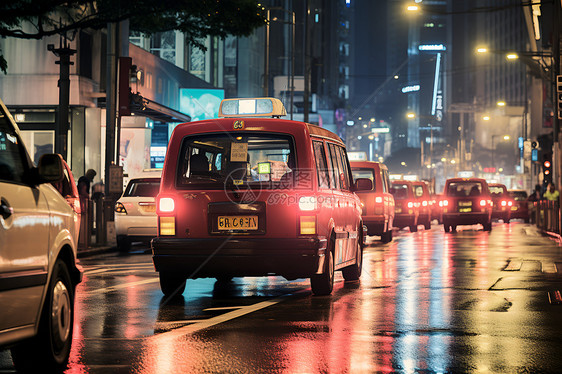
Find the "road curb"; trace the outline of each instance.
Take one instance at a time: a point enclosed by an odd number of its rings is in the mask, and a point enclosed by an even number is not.
[[[548,236],[553,239],[557,241],[558,242],[562,242],[562,237],[560,234],[553,232],[542,230],[543,235]]]

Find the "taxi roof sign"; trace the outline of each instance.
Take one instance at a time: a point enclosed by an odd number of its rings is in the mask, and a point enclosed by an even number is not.
[[[283,104],[279,99],[271,98],[238,98],[234,99],[225,99],[221,101],[218,117],[221,118],[257,117],[279,117],[287,115],[286,110]]]

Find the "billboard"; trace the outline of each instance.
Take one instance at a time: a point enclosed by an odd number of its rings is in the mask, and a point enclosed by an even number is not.
[[[181,112],[190,116],[192,121],[216,118],[218,117],[218,112],[221,100],[224,99],[224,89],[202,89],[182,88],[180,91],[180,112]]]

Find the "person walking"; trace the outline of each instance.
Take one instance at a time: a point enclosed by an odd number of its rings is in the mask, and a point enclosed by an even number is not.
[[[79,178],[77,183],[79,198],[80,196],[81,214],[81,220],[79,238],[79,248],[87,248],[90,243],[90,236],[92,225],[92,212],[90,212],[91,207],[90,198],[90,186],[97,173],[92,169],[88,169],[85,174]]]
[[[555,186],[553,183],[549,183],[546,191],[543,196],[546,200],[553,201],[558,201],[559,199],[559,195],[560,195],[558,190],[556,190]]]

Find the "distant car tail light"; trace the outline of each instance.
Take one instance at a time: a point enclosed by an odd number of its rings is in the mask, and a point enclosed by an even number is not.
[[[510,205],[510,208],[513,204],[513,202],[512,201],[508,201],[507,203],[509,207]]]
[[[383,202],[383,198],[379,196],[375,197],[375,202],[377,203],[381,203]]]
[[[408,202],[407,205],[408,208],[413,208],[414,207],[414,203],[412,202]]]
[[[159,217],[160,223],[160,230],[159,234],[163,236],[174,236],[175,234],[175,217]]]
[[[422,200],[422,206],[424,206],[424,207],[428,206],[428,201],[424,200],[423,202]]]
[[[166,213],[170,213],[174,212],[175,208],[175,203],[173,198],[167,197],[163,197],[159,199],[158,207],[160,212]]]
[[[301,216],[300,219],[300,234],[303,235],[312,235],[316,234],[316,217],[314,216]]]
[[[127,212],[124,206],[121,202],[117,202],[115,205],[114,210],[116,213],[120,213],[127,214]]]
[[[299,209],[302,211],[312,211],[316,210],[317,204],[317,202],[316,197],[312,196],[304,196],[299,198]]]
[[[507,207],[507,201],[503,200],[501,202],[501,206],[505,207],[506,205]]]
[[[480,200],[479,204],[480,204],[481,207],[485,207],[487,203],[487,201],[485,200]]]

